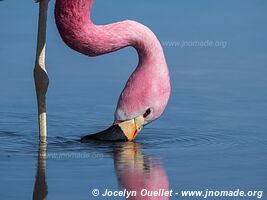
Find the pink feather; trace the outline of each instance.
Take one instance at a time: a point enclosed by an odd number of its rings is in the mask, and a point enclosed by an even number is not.
[[[90,56],[96,56],[116,51],[122,48],[130,46],[134,47],[137,51],[139,56],[139,64],[128,80],[120,96],[115,113],[115,122],[129,120],[146,113],[149,108],[150,112],[146,117],[146,123],[156,119],[162,114],[167,104],[170,94],[170,82],[169,73],[163,50],[159,41],[152,31],[144,25],[134,21],[128,20],[106,25],[94,25],[90,18],[90,12],[93,0],[56,0],[55,13],[56,23],[60,34],[64,42],[71,48],[83,54]]]

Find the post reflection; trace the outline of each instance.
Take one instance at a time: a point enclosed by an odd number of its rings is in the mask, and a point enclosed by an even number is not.
[[[38,159],[37,164],[37,168],[35,180],[33,195],[33,200],[45,200],[48,193],[48,189],[46,181],[46,156],[47,144],[45,143],[39,143]]]
[[[167,176],[163,168],[158,160],[152,157],[144,155],[143,154],[140,149],[140,145],[138,143],[128,142],[120,145],[114,148],[114,161],[115,169],[120,186],[128,191],[136,191],[136,195],[132,195],[127,199],[134,200],[166,200],[170,198],[169,196],[159,196],[151,195],[142,196],[140,192],[145,189],[149,191],[169,191],[169,184]]]

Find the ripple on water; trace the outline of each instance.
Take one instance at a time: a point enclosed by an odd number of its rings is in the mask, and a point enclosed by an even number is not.
[[[181,148],[192,148],[201,146],[205,146],[205,148],[235,148],[238,146],[242,146],[254,143],[256,142],[261,143],[267,143],[267,141],[263,141],[258,139],[257,137],[253,137],[253,134],[248,134],[242,131],[241,135],[239,130],[206,130],[205,132],[202,130],[190,130],[166,129],[168,128],[162,129],[158,129],[150,128],[145,131],[141,133],[137,141],[141,142],[144,148],[167,148],[171,146],[176,145],[178,149]]]
[[[0,150],[1,155],[23,155],[35,152],[37,151],[35,147],[36,147],[36,143],[35,142],[37,138],[32,136],[26,135],[25,136],[16,132],[8,131],[4,131],[0,130]]]
[[[198,148],[202,146],[206,148],[213,148],[230,149],[248,145],[256,142],[265,145],[267,144],[266,140],[261,140],[249,133],[240,134],[240,131],[228,130],[206,130],[205,132],[202,130],[183,130],[163,128],[162,129],[148,128],[138,135],[136,142],[141,144],[143,149],[161,149],[173,147],[177,149],[191,149]],[[81,144],[79,140],[82,134],[66,136],[49,136],[47,140],[48,144],[47,148],[49,152],[59,152],[63,153],[70,152],[98,152],[106,154],[106,153],[110,154],[113,148],[121,143],[92,142],[88,144]],[[0,130],[0,153],[3,155],[30,155],[38,153],[38,137],[37,133],[26,134],[10,131]]]

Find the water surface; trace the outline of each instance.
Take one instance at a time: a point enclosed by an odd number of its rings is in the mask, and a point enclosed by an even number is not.
[[[163,45],[170,70],[172,83],[172,95],[168,106],[163,116],[142,131],[135,143],[99,143],[81,144],[78,140],[82,135],[102,130],[111,124],[116,103],[121,90],[128,77],[137,64],[137,55],[131,47],[112,54],[94,58],[88,58],[73,51],[66,47],[59,37],[54,22],[53,13],[54,1],[50,1],[48,24],[47,67],[50,79],[50,84],[47,96],[48,104],[48,146],[39,146],[38,141],[35,94],[32,74],[34,62],[38,6],[31,1],[21,1],[9,0],[0,2],[0,152],[0,199],[40,199],[45,196],[49,199],[94,199],[90,193],[97,187],[102,192],[106,189],[130,188],[134,185],[146,184],[152,187],[170,188],[176,190],[235,190],[239,188],[243,190],[262,190],[266,192],[267,178],[267,139],[266,135],[267,125],[267,55],[267,26],[266,15],[267,3],[263,1],[226,1],[222,2],[204,1],[199,2],[193,1],[125,1],[119,0],[115,3],[102,0],[95,0],[93,18],[99,25],[128,18],[137,20],[147,25],[157,34]],[[179,42],[207,41],[224,42],[225,46],[178,46]]]

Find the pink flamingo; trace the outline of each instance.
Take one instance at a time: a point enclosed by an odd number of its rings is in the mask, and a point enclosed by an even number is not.
[[[134,21],[129,20],[107,25],[94,25],[90,18],[90,12],[93,0],[57,0],[55,7],[55,19],[60,34],[64,42],[71,48],[83,54],[90,56],[96,56],[115,51],[128,46],[132,46],[137,50],[139,57],[139,64],[128,80],[120,96],[115,113],[115,119],[113,125],[107,130],[103,132],[85,137],[81,140],[93,139],[112,140],[125,139],[130,141],[134,139],[143,126],[159,117],[166,107],[170,94],[170,82],[168,69],[162,48],[159,41],[150,29],[143,25]]]
[[[160,117],[166,107],[170,94],[170,82],[169,73],[164,54],[160,43],[157,38],[151,30],[145,26],[135,21],[128,20],[106,25],[94,25],[90,18],[90,13],[93,0],[56,0],[55,9],[55,18],[57,27],[64,42],[71,48],[83,54],[90,56],[96,56],[116,51],[125,47],[132,46],[137,50],[139,57],[139,64],[129,78],[122,92],[118,101],[113,125],[106,130],[99,133],[83,137],[81,141],[86,141],[90,139],[109,140],[127,140],[132,141],[145,125]]]

